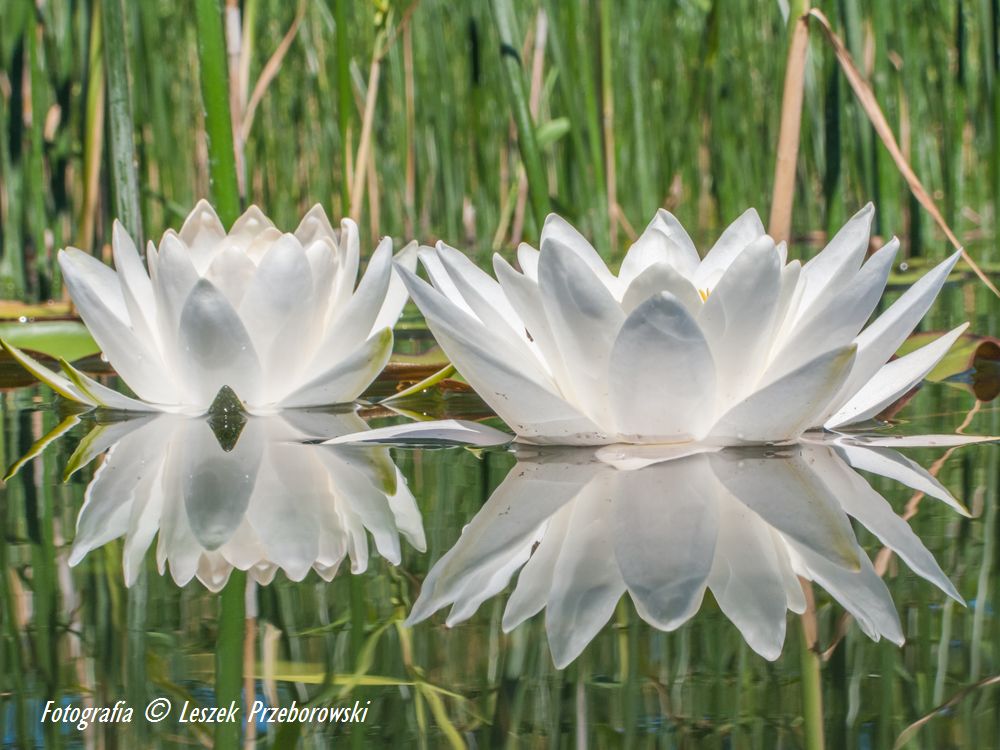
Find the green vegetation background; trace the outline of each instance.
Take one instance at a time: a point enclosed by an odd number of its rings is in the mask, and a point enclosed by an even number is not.
[[[668,207],[702,240],[752,204],[766,217],[770,206],[788,33],[781,2],[753,0],[583,0],[527,2],[446,1],[245,0],[226,4],[242,40],[230,58],[232,99],[243,140],[243,196],[290,229],[309,205],[320,201],[335,218],[352,212],[371,248],[378,235],[446,241],[481,258],[537,237],[536,213],[527,197],[503,65],[520,60],[552,209],[566,215],[610,257],[620,252],[660,206]],[[62,295],[55,253],[70,244],[98,252],[108,242],[116,205],[109,139],[108,53],[127,52],[143,234],[155,239],[210,191],[193,0],[124,2],[124,22],[101,31],[102,0],[4,0],[0,30],[0,298],[43,299]],[[824,11],[871,85],[907,157],[960,237],[987,264],[992,250],[975,242],[994,235],[994,200],[1000,175],[1000,93],[997,82],[997,0],[829,0],[815,4]],[[944,255],[946,243],[914,200],[857,102],[825,38],[816,28],[810,36],[794,213],[795,236],[809,246],[870,199],[879,207],[876,233],[901,235],[910,254]],[[501,47],[496,5],[510,11],[513,44]],[[370,146],[362,149],[365,104],[372,101]]]

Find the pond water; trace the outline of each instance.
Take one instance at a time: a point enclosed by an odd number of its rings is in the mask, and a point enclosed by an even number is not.
[[[18,386],[2,393],[2,457],[12,471],[0,494],[0,730],[4,747],[325,747],[335,742],[431,747],[809,747],[818,721],[829,747],[1000,747],[1000,625],[997,615],[999,445],[856,449],[823,442],[779,449],[703,452],[321,447],[304,442],[400,420],[385,409],[301,412],[224,423],[164,417],[120,421],[72,411],[42,387]],[[966,382],[926,383],[881,435],[1000,434],[998,401],[979,402]],[[248,707],[346,707],[355,720],[266,723],[267,714],[231,725],[181,722],[183,707],[227,705],[240,694]],[[976,333],[995,335],[996,306],[974,287],[952,285],[938,302],[934,330],[971,317]],[[435,416],[484,417],[488,410],[471,394],[446,389],[410,400],[408,411]],[[126,705],[134,709],[131,723],[75,725],[39,720],[51,708]],[[171,713],[159,723],[141,714],[158,697],[171,701]],[[822,699],[821,714],[810,715],[816,688]],[[814,582],[803,591],[795,577],[806,572]],[[953,496],[968,508],[968,517],[948,504]],[[802,645],[815,629],[816,652]]]

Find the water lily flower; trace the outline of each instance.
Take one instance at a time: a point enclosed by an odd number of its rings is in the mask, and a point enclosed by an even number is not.
[[[640,617],[656,628],[672,632],[696,615],[708,590],[751,648],[766,659],[777,659],[783,647],[788,611],[803,613],[806,603],[798,577],[817,583],[852,614],[865,635],[901,644],[905,636],[889,591],[858,542],[850,518],[865,527],[919,575],[959,602],[963,601],[924,544],[855,468],[886,475],[939,499],[968,516],[968,512],[933,476],[894,450],[827,441],[780,448],[628,445],[593,448],[520,447],[518,462],[454,544],[430,569],[407,621],[413,625],[449,605],[448,626],[470,619],[482,603],[503,591],[517,575],[501,621],[506,633],[544,609],[546,631],[556,667],[565,668],[606,625],[623,595],[629,595]]]
[[[835,429],[868,420],[922,380],[966,328],[964,324],[908,355],[889,361],[931,305],[960,255],[953,255],[926,274],[865,328],[879,302],[899,245],[895,238],[866,260],[873,210],[870,203],[849,221],[817,256],[806,263],[787,260],[786,244],[772,241],[752,208],[730,225],[702,259],[678,220],[662,209],[630,249],[615,276],[586,239],[558,216],[549,216],[542,231],[540,252],[522,243],[518,251],[519,272],[499,255],[494,256],[495,280],[455,249],[441,243],[419,252],[431,286],[407,269],[399,270],[441,347],[459,371],[523,442],[585,445],[703,441],[715,444],[747,444],[793,441],[809,429]]]
[[[131,398],[104,386],[64,362],[60,375],[7,344],[3,346],[28,369],[63,396],[90,405],[126,410],[204,413],[224,386],[228,386],[250,412],[267,413],[282,409],[353,401],[382,370],[392,351],[392,329],[406,301],[406,290],[393,269],[391,238],[381,240],[358,286],[359,238],[356,223],[346,218],[336,233],[319,204],[307,213],[294,233],[282,233],[256,206],[249,208],[226,233],[212,206],[201,200],[187,218],[179,233],[168,229],[157,247],[149,243],[144,267],[133,241],[118,221],[113,227],[114,270],[75,247],[59,252],[59,261],[68,290],[79,312],[101,350],[137,398]],[[411,245],[396,256],[397,267],[416,268],[416,247]]]
[[[154,538],[158,569],[183,587],[196,577],[208,590],[220,591],[234,569],[244,570],[259,584],[268,584],[279,569],[291,580],[300,581],[312,570],[329,582],[347,558],[352,574],[367,570],[370,534],[379,553],[392,564],[401,563],[401,536],[420,552],[426,547],[420,511],[399,469],[393,463],[386,448],[320,447],[302,443],[312,437],[364,430],[365,423],[357,414],[290,410],[277,415],[248,417],[228,438],[207,419],[175,415],[148,415],[95,427],[70,461],[68,472],[74,472],[106,451],[106,456],[86,490],[69,562],[78,565],[89,552],[117,538],[124,538],[123,569],[127,586],[135,582]]]

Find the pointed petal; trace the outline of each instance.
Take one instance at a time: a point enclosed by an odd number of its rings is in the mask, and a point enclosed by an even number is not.
[[[119,374],[141,399],[156,403],[177,403],[179,399],[174,383],[169,376],[164,377],[166,366],[155,348],[155,342],[141,340],[130,326],[117,277],[111,270],[95,259],[77,250],[70,249],[59,252],[59,261],[68,289],[87,328]]]
[[[464,420],[449,419],[429,422],[413,422],[373,429],[340,436],[324,441],[324,445],[355,445],[373,443],[404,445],[444,443],[445,444],[470,445],[481,447],[507,444],[513,439],[512,435],[478,423]]]
[[[733,259],[698,313],[697,320],[711,349],[716,371],[716,410],[725,410],[752,392],[762,373],[770,346],[781,285],[781,271],[777,252],[771,239],[765,236],[755,240]]]
[[[821,297],[836,297],[856,274],[863,261],[869,245],[871,225],[874,215],[874,206],[869,202],[842,227],[821,252],[803,266],[803,275],[804,291],[801,310],[807,310]]]
[[[569,250],[587,265],[601,283],[610,291],[614,292],[619,286],[618,280],[612,275],[606,264],[588,240],[565,220],[555,214],[550,214],[546,217],[541,233],[539,262],[546,253],[548,245],[559,245]]]
[[[385,295],[384,300],[372,327],[371,332],[387,328],[393,328],[399,319],[408,298],[408,293],[405,285],[397,272],[393,269],[388,289]],[[412,272],[416,270],[417,258],[417,242],[411,242],[393,257],[393,266],[399,264]]]
[[[181,314],[178,335],[178,347],[183,357],[188,390],[191,395],[193,405],[207,408],[223,386],[229,386],[246,404],[258,403],[262,377],[261,368],[257,353],[247,331],[238,315],[220,291],[206,279],[200,279],[191,292]]]
[[[852,467],[858,470],[870,472],[899,482],[913,489],[942,501],[966,517],[972,517],[967,508],[951,494],[943,484],[927,471],[905,456],[891,449],[858,445],[840,444],[838,449]]]
[[[961,334],[969,327],[967,322],[930,343],[883,366],[839,411],[826,421],[825,426],[832,429],[867,420],[873,417],[921,382],[926,376],[947,353]]]
[[[606,495],[599,486],[590,485],[573,504],[572,514],[552,576],[552,582],[546,609],[545,626],[556,669],[563,669],[577,657],[609,620],[626,587],[621,575],[612,563],[614,553],[612,526]]]
[[[384,368],[392,352],[393,334],[391,329],[386,328],[372,336],[353,352],[338,363],[334,367],[298,388],[281,400],[281,406],[288,408],[347,403],[356,399]]]
[[[681,302],[675,296],[663,292],[642,303],[626,320],[614,344],[609,361],[610,404],[618,432],[634,442],[639,439],[664,442],[693,439],[700,436],[711,418],[716,386],[715,368],[711,352],[698,324]]]
[[[836,496],[802,457],[800,448],[791,448],[786,456],[763,457],[754,449],[748,452],[735,450],[712,453],[708,458],[717,477],[731,494],[784,536],[814,550],[824,558],[838,565],[856,569],[859,549],[853,530]]]
[[[926,274],[905,292],[881,315],[857,336],[858,354],[849,377],[843,387],[835,405],[838,408],[848,401],[889,360],[927,311],[947,279],[948,275],[960,257],[960,253],[955,253]]]
[[[544,244],[539,267],[539,286],[545,311],[555,341],[559,348],[573,387],[574,401],[598,424],[610,424],[610,415],[608,411],[608,367],[612,346],[625,320],[624,312],[609,290],[575,251],[552,239]]]
[[[784,339],[781,348],[770,365],[768,373],[776,376],[791,370],[823,352],[835,347],[847,345],[856,337],[870,317],[883,293],[899,243],[894,239],[876,253],[851,280],[848,286],[831,294],[823,293]]]
[[[702,306],[702,301],[697,291],[688,279],[673,267],[662,261],[657,261],[648,265],[630,281],[624,292],[621,302],[625,314],[631,314],[640,304],[659,292],[667,292],[675,296],[692,315],[696,315]]]
[[[804,447],[805,455],[812,458],[811,466],[837,497],[845,512],[856,519],[885,545],[899,555],[914,571],[960,603],[965,603],[951,582],[941,569],[930,552],[905,521],[896,514],[885,498],[873,489],[865,480],[846,465],[831,448],[817,446]]]
[[[186,219],[179,233],[179,240],[189,251],[191,261],[200,272],[208,267],[216,251],[226,237],[226,233],[216,213],[210,204],[202,198],[196,205]]]
[[[622,263],[619,275],[619,280],[623,287],[629,285],[637,277],[652,265],[660,263],[667,265],[683,278],[691,280],[700,261],[699,256],[693,242],[679,221],[670,213],[663,209],[659,209],[653,219],[635,243],[629,249]]]
[[[294,234],[305,248],[319,239],[327,239],[335,243],[336,236],[331,223],[325,210],[321,204],[317,203],[313,205],[303,217]]]
[[[436,339],[449,358],[480,395],[517,434],[528,439],[591,443],[609,442],[609,438],[595,425],[553,391],[547,383],[548,378],[537,366],[506,346],[478,321],[460,310],[436,290],[402,267],[401,273],[413,299],[424,315]]]
[[[734,406],[715,423],[709,435],[710,440],[736,443],[779,442],[798,438],[803,431],[814,425],[817,418],[826,408],[848,375],[855,356],[856,347],[852,345],[828,352],[755,392]]]
[[[764,227],[755,209],[749,208],[729,225],[708,252],[695,272],[694,279],[697,288],[710,288],[741,252],[750,244],[765,234]]]

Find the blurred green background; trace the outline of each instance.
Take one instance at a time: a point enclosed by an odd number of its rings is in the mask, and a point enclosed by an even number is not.
[[[480,255],[537,239],[537,205],[528,196],[505,76],[518,73],[531,114],[550,207],[569,218],[610,258],[621,252],[662,205],[674,212],[702,241],[752,204],[766,220],[770,208],[789,29],[784,2],[752,0],[552,0],[515,2],[272,0],[226,1],[230,85],[244,204],[257,203],[283,227],[293,228],[304,209],[320,201],[335,218],[351,213],[361,225],[367,248],[380,235],[446,242]],[[3,0],[0,44],[0,298],[35,300],[61,296],[55,252],[68,244],[101,251],[117,211],[113,161],[121,151],[110,136],[115,104],[131,104],[142,235],[156,239],[210,191],[194,0],[123,2],[121,25],[101,21],[119,0]],[[997,0],[827,0],[818,3],[872,87],[904,153],[960,238],[987,265],[992,254],[995,191],[1000,177],[1000,93],[998,89]],[[947,246],[926,212],[918,207],[845,78],[829,43],[814,22],[810,32],[793,222],[794,236],[809,248],[869,199],[877,204],[876,233],[903,236],[906,252],[941,257]],[[111,79],[119,55],[128,67],[130,85],[124,93]],[[510,44],[500,45],[499,17],[510,22]]]

